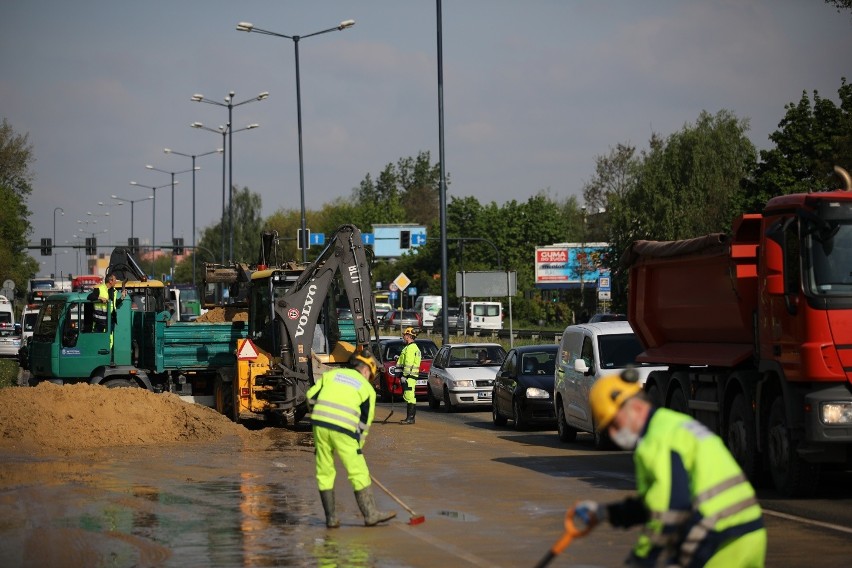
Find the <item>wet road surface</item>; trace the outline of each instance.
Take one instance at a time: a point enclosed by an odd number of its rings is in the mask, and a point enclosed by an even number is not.
[[[312,438],[308,429],[264,429],[262,445],[231,440],[216,443],[110,449],[69,456],[37,458],[4,454],[0,468],[0,566],[222,566],[343,566],[362,567],[477,566],[484,567],[533,566],[560,535],[565,508],[578,499],[616,500],[632,492],[632,467],[628,452],[596,452],[587,441],[560,446],[554,432],[546,429],[521,432],[492,426],[489,413],[475,412],[446,415],[428,411],[421,404],[415,426],[399,426],[400,408],[387,424],[374,423],[365,452],[372,474],[427,521],[421,525],[407,525],[409,514],[374,485],[374,493],[380,508],[397,510],[399,516],[384,527],[365,528],[342,468],[335,483],[341,529],[327,531],[314,480]],[[769,566],[847,566],[852,554],[852,534],[777,516],[767,516],[770,539]],[[617,530],[605,526],[571,545],[551,566],[612,566],[621,564],[638,532]],[[849,510],[848,491],[837,505]],[[377,409],[378,421],[388,414],[387,405]]]

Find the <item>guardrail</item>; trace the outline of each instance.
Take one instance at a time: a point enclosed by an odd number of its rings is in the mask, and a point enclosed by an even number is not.
[[[511,333],[508,329],[501,330],[468,330],[466,335],[460,331],[450,330],[449,337],[467,337],[474,338],[478,340],[488,340],[501,339],[508,340],[510,336],[514,339],[536,340],[545,343],[553,342],[555,343],[560,341],[562,335],[562,331],[535,329],[513,329]],[[401,329],[394,327],[379,327],[380,331],[388,334],[401,333]],[[421,333],[429,337],[440,337],[441,333],[434,333],[430,327],[426,329],[421,329]]]

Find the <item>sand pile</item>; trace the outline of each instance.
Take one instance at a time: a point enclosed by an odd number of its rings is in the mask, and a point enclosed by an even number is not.
[[[84,384],[59,386],[42,382],[36,387],[11,387],[0,390],[0,449],[39,452],[64,451],[114,446],[129,446],[184,442],[207,442],[235,436],[245,441],[256,440],[259,435],[242,427],[210,408],[184,401],[174,394],[156,394],[140,388],[109,388]]]

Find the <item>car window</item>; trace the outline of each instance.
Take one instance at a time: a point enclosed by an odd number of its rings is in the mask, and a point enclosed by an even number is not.
[[[644,349],[635,334],[620,334],[618,335],[604,335],[599,337],[600,364],[602,369],[623,368],[629,365],[635,364],[635,359]]]
[[[592,368],[592,364],[594,360],[593,345],[591,338],[584,335],[582,348],[580,356],[585,362],[587,367]],[[599,336],[602,338],[608,336]]]
[[[417,340],[416,342],[421,352],[421,359],[434,359],[438,351],[437,345],[430,340]]]
[[[501,367],[500,372],[508,374],[512,376],[516,375],[517,363],[517,354],[514,350],[510,351]]]

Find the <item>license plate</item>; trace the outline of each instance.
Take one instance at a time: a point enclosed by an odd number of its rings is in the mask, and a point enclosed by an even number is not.
[[[427,380],[423,379],[424,380],[417,380],[416,382],[416,386],[423,386],[427,385]]]
[[[490,399],[492,394],[490,391],[480,391],[482,392],[478,392],[477,398],[480,399]]]

